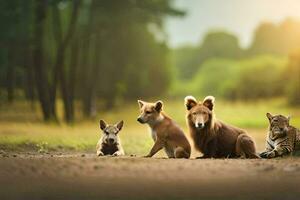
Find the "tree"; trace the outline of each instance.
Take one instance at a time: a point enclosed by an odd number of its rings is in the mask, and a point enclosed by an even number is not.
[[[56,41],[57,48],[56,53],[56,59],[54,67],[53,78],[53,85],[50,93],[52,102],[55,105],[57,85],[58,81],[60,84],[60,88],[64,105],[64,109],[65,119],[68,122],[72,122],[74,119],[74,109],[73,104],[74,98],[73,100],[74,95],[70,93],[74,92],[73,85],[73,81],[76,69],[76,65],[70,67],[72,72],[70,76],[67,75],[65,64],[66,55],[66,51],[71,42],[72,42],[73,36],[76,31],[76,27],[79,14],[80,4],[80,0],[74,0],[72,5],[72,9],[70,19],[66,29],[65,35],[62,30],[62,26],[60,12],[58,8],[58,4],[61,1],[57,1],[52,4],[53,28],[54,34]],[[71,64],[76,64],[76,59],[75,61]],[[72,52],[75,54],[78,52]],[[76,47],[73,46],[73,48],[78,48]],[[70,74],[70,72],[67,73]]]
[[[33,101],[36,92],[45,121],[57,121],[56,106],[57,99],[62,98],[65,122],[72,122],[75,117],[75,101],[81,101],[85,116],[90,118],[95,102],[99,99],[105,102],[104,108],[111,109],[118,100],[133,98],[140,96],[154,96],[163,93],[168,87],[170,80],[168,57],[168,49],[164,41],[157,41],[154,33],[149,30],[149,24],[156,26],[158,31],[163,32],[163,20],[165,16],[182,16],[182,12],[172,7],[170,0],[143,1],[120,0],[29,0],[25,2],[20,0],[13,0],[0,3],[0,21],[7,26],[0,34],[0,45],[6,47],[0,50],[0,92],[5,88],[7,99],[13,99],[14,89],[22,90],[26,99]],[[155,83],[150,77],[155,77]],[[148,88],[146,93],[144,87]]]
[[[289,65],[288,65],[286,77],[288,77],[289,82],[288,80],[287,92],[288,100],[289,104],[294,105],[300,105],[300,51],[295,51],[291,53],[289,57]]]
[[[297,49],[300,44],[299,34],[300,36],[300,22],[292,19],[288,19],[277,25],[270,23],[263,23],[259,25],[254,34],[254,38],[252,43],[247,53],[251,55],[258,54],[264,54],[268,53],[271,54],[288,55],[290,51]]]
[[[198,46],[193,48],[194,47],[185,47],[181,49],[180,48],[175,51],[175,55],[181,54],[183,51],[187,51],[187,55],[182,57],[183,60],[180,60],[180,56],[178,60],[175,60],[175,64],[178,69],[178,74],[182,80],[186,80],[192,78],[195,73],[199,70],[199,68],[204,61],[210,58],[215,58],[213,57],[222,58],[240,58],[243,54],[243,50],[240,48],[238,38],[234,35],[226,32],[220,31],[215,32],[210,32],[206,34],[204,38],[202,43]]]

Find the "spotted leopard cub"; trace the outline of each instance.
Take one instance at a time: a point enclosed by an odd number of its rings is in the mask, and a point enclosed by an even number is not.
[[[300,150],[300,131],[296,128],[290,125],[289,126],[290,117],[286,117],[282,115],[273,115],[269,113],[266,114],[269,121],[269,129],[266,141],[266,150],[259,155],[263,158],[272,158],[291,154],[292,153]]]
[[[102,135],[97,144],[96,149],[97,156],[111,155],[116,156],[120,156],[125,154],[121,144],[120,138],[119,138],[118,134],[122,128],[123,126],[123,121],[121,121],[118,123],[114,125],[108,125],[104,120],[100,120],[100,128],[102,131]]]

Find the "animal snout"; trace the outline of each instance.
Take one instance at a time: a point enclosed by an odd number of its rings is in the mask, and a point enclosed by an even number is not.
[[[205,124],[203,123],[197,123],[195,124],[196,128],[202,129],[203,127],[204,129]]]
[[[137,117],[137,121],[141,123],[143,123],[143,121],[140,116],[138,119]]]
[[[114,139],[113,138],[109,138],[108,141],[110,143],[114,143]]]

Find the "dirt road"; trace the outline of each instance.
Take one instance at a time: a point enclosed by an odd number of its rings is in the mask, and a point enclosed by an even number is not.
[[[267,199],[300,199],[300,158],[283,158],[271,160],[212,159],[194,160],[196,159],[183,160],[155,158],[125,157],[105,157],[99,158],[91,154],[64,154],[60,155],[16,154],[0,154],[0,200],[13,199],[94,199],[135,199],[139,200],[146,199]]]

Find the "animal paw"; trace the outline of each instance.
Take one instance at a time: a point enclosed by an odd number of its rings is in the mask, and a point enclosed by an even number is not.
[[[196,159],[204,159],[211,158],[211,157],[204,155],[202,156],[196,157]]]
[[[260,157],[263,158],[274,158],[276,155],[274,151],[270,151],[268,152],[264,152],[260,153]]]
[[[111,155],[113,156],[117,156],[121,155],[117,152],[116,152]]]
[[[97,151],[97,156],[104,156],[104,153],[100,151],[98,153]]]

